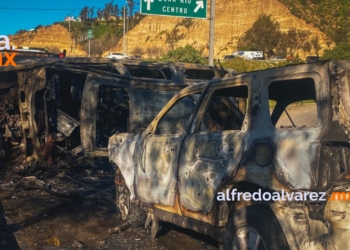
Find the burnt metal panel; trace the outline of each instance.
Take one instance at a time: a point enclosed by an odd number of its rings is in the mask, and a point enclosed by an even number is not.
[[[67,114],[58,109],[57,112],[57,130],[66,136],[69,137],[74,130],[74,129],[80,125],[80,124],[78,121]]]
[[[191,211],[200,211],[209,212],[213,206],[213,202],[219,187],[224,179],[228,178],[237,168],[242,156],[244,145],[244,133],[240,131],[223,131],[221,132],[203,132],[190,135],[185,139],[180,156],[178,189],[180,194],[180,204]]]
[[[138,165],[136,169],[137,191],[139,197],[145,202],[149,202],[157,204],[161,204],[167,206],[174,206],[176,189],[175,191],[177,177],[178,157],[183,139],[186,135],[151,135],[146,140],[144,151],[142,157],[142,161],[141,165]]]

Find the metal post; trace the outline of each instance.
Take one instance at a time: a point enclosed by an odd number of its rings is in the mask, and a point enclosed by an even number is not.
[[[125,20],[126,22],[125,17],[125,6],[122,8],[124,8],[123,11],[123,52],[124,56],[126,54],[125,51]]]
[[[214,28],[215,10],[215,0],[211,0],[210,7],[210,29],[209,46],[209,65],[212,66],[214,65],[213,60],[214,62]]]
[[[129,17],[127,17],[126,30],[126,38],[125,36],[126,42],[126,54],[124,55],[128,55],[128,39],[127,35],[128,37],[127,33],[128,35],[129,21]]]
[[[90,39],[88,39],[89,43],[89,58],[90,56]]]

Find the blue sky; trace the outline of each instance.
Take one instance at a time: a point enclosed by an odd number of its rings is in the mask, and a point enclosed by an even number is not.
[[[29,30],[34,28],[40,24],[43,25],[49,25],[59,21],[63,21],[65,16],[68,15],[78,16],[81,10],[84,6],[95,7],[95,15],[98,8],[102,9],[107,2],[111,0],[61,0],[57,1],[43,0],[22,0],[12,1],[0,0],[0,16],[1,20],[0,29],[0,35],[10,35],[21,29]],[[114,4],[118,4],[119,8],[126,4],[126,0],[114,0]],[[136,4],[135,8],[136,12],[140,5]],[[134,0],[137,4],[139,0]]]

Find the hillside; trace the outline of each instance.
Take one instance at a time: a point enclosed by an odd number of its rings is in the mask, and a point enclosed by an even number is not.
[[[26,32],[9,37],[11,45],[20,46],[42,47],[48,49],[52,52],[62,52],[65,48],[67,51],[67,56],[87,56],[86,52],[82,50],[81,46],[79,44],[75,44],[73,39],[70,38],[69,32],[65,27],[59,24],[55,24],[51,26],[38,28],[37,30],[33,31]]]
[[[346,41],[350,41],[350,0],[278,0],[283,4],[289,9],[292,14],[312,24],[330,37],[334,42],[338,43]]]
[[[221,0],[216,2],[215,35],[215,42],[214,57],[221,57],[226,54],[229,54],[236,50],[237,38],[250,28],[260,14],[265,14],[270,15],[280,23],[281,31],[286,31],[291,28],[303,30],[308,30],[312,33],[311,37],[319,36],[322,50],[334,45],[331,43],[327,43],[327,36],[310,22],[307,22],[293,15],[289,9],[284,4],[277,0]],[[127,37],[127,50],[130,55],[136,48],[141,47],[145,54],[155,54],[163,52],[170,48],[166,42],[166,34],[170,32],[177,26],[179,39],[177,46],[184,46],[188,43],[198,49],[202,49],[205,55],[209,55],[208,48],[209,20],[187,19],[173,17],[153,16],[147,16],[133,29],[128,32]],[[113,50],[122,51],[123,40],[121,39]]]
[[[345,18],[350,5],[344,4],[350,0],[233,0],[217,0],[216,5],[214,57],[221,57],[236,50],[238,38],[251,27],[259,15],[264,14],[269,15],[280,23],[281,31],[285,32],[292,28],[311,31],[311,38],[319,36],[322,50],[335,46],[331,38],[336,39],[335,33],[340,36],[336,31],[349,29],[350,25],[343,26],[349,22],[349,18]],[[203,56],[208,56],[209,21],[201,19],[189,19],[159,16],[146,16],[141,18],[137,25],[126,34],[126,52],[130,55],[142,52],[145,57],[158,57],[168,51],[171,46],[166,40],[167,35],[175,29],[176,42],[175,47],[184,46],[188,44],[203,51]],[[66,22],[63,26],[58,24],[48,27],[42,27],[36,31],[28,32],[11,37],[11,43],[18,46],[37,46],[62,50],[67,49],[68,56],[84,56],[88,54],[82,49],[82,45],[70,38]],[[104,55],[110,50],[123,51],[123,41],[120,30],[116,32],[106,26],[95,27],[95,42],[99,42],[104,48]],[[101,39],[105,33],[112,31],[113,35],[120,38],[116,46],[108,46]],[[331,17],[338,13],[340,17],[333,21]],[[306,57],[301,52],[300,57]]]

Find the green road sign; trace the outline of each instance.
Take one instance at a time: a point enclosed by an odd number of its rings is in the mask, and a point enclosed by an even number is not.
[[[140,0],[141,2],[140,6],[141,10],[141,14],[150,15],[158,15],[178,17],[193,18],[201,18],[203,19],[207,18],[207,0]]]
[[[88,39],[93,39],[94,38],[92,32],[94,32],[90,29],[87,31]]]

